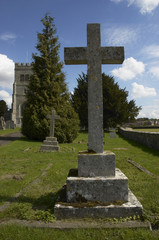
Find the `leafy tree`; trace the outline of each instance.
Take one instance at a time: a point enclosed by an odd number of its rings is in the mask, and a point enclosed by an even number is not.
[[[6,102],[4,100],[0,100],[0,117],[5,115],[3,114],[6,112],[8,108]]]
[[[125,122],[134,121],[136,116],[137,116],[142,107],[137,107],[134,100],[131,100],[129,103],[127,99],[128,95],[128,92],[124,89],[120,89],[118,83],[115,83],[114,78],[106,75],[103,72],[102,76],[103,84],[103,122],[104,128],[110,127],[114,127],[118,124],[121,124]],[[78,83],[77,88],[74,89],[74,93],[72,95],[72,104],[76,112],[78,113],[81,127],[83,127],[87,128],[88,126],[88,79],[86,74],[82,73],[77,80]]]
[[[47,115],[50,114],[52,109],[55,109],[60,118],[56,123],[55,131],[55,135],[58,139],[59,142],[72,142],[75,137],[77,136],[79,120],[78,121],[78,116],[71,105],[70,98],[65,81],[65,77],[62,71],[63,65],[59,58],[59,49],[60,45],[58,41],[58,37],[56,35],[56,31],[54,23],[54,19],[47,15],[41,20],[44,26],[42,33],[37,33],[38,41],[36,47],[40,54],[33,54],[33,61],[32,66],[33,70],[33,74],[30,78],[27,94],[26,93],[27,100],[25,106],[23,118],[22,133],[29,138],[33,139],[42,140],[49,135],[49,120],[47,119]]]

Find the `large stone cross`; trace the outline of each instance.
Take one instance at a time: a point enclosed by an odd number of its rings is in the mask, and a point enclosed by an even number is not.
[[[56,115],[56,111],[54,110],[52,110],[51,113],[51,115],[48,115],[47,118],[50,119],[50,137],[54,137],[54,132],[55,124],[55,120],[60,118],[60,116]]]
[[[121,64],[124,59],[124,47],[101,47],[100,32],[100,24],[87,24],[87,47],[80,47],[64,48],[64,56],[65,64],[87,64],[88,84],[88,150],[98,153],[103,153],[103,100],[102,85],[102,81],[101,64]]]

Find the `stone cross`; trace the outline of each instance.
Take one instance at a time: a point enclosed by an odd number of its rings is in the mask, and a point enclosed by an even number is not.
[[[55,124],[55,120],[60,118],[60,116],[56,115],[56,111],[54,110],[52,110],[51,113],[51,115],[48,115],[47,118],[51,120],[50,123],[50,137],[54,137],[54,132]]]
[[[64,49],[64,56],[65,64],[87,64],[88,84],[88,150],[98,153],[103,153],[103,100],[102,85],[102,81],[101,64],[121,64],[124,59],[124,47],[101,47],[100,32],[100,24],[87,24],[87,47],[73,47]]]

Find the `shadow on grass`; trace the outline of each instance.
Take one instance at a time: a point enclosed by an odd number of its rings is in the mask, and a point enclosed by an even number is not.
[[[0,196],[0,202],[18,203],[21,204],[30,203],[32,205],[32,209],[35,210],[43,210],[48,211],[48,210],[53,213],[54,213],[54,206],[57,200],[62,198],[63,200],[65,197],[65,195],[63,193],[63,188],[62,188],[56,192],[51,192],[47,194],[42,195],[38,198],[37,199],[30,197],[23,196],[15,197],[6,197]],[[1,205],[0,208],[3,208],[3,205]]]
[[[159,151],[148,147],[141,144],[133,140],[130,140],[125,138],[118,134],[119,138],[120,138],[127,141],[128,143],[136,148],[140,149],[145,152],[153,155],[159,157]]]

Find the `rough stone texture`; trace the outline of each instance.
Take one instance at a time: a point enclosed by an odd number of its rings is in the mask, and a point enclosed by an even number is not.
[[[123,218],[133,216],[137,216],[137,215],[141,216],[142,214],[143,207],[137,199],[129,189],[128,196],[128,202],[124,203],[120,205],[115,205],[111,204],[107,206],[103,206],[102,204],[97,204],[96,206],[92,207],[74,207],[71,203],[66,205],[65,203],[58,203],[56,204],[54,209],[54,213],[57,219],[77,218],[118,218],[122,217]]]
[[[69,202],[90,201],[94,201],[94,202],[98,201],[102,203],[108,203],[118,201],[128,201],[128,180],[126,176],[118,169],[116,169],[116,172],[115,177],[92,177],[88,178],[84,177],[68,177],[66,182],[67,188],[66,194],[68,203]]]
[[[78,156],[78,176],[81,177],[89,177],[102,176],[106,177],[107,176],[115,176],[115,154],[111,152],[107,151],[106,152],[98,154],[98,153],[95,154],[91,154],[86,152],[80,152]]]
[[[88,49],[87,53],[88,59],[88,68],[87,72],[88,76],[88,126],[88,150],[92,150],[98,153],[103,153],[103,101],[102,80],[101,67],[102,61],[100,47],[101,49],[100,30],[100,24],[88,24],[87,27],[87,45]]]
[[[41,146],[40,151],[43,151],[41,152],[45,151],[49,152],[53,151],[57,151],[61,148],[58,146],[57,138],[53,137],[46,137],[46,140],[43,141],[43,145]]]
[[[25,105],[24,102],[26,101],[26,97],[25,97],[28,84],[29,84],[29,78],[31,74],[32,76],[33,70],[32,72],[32,67],[31,65],[27,63],[28,64],[20,63],[22,64],[16,63],[15,64],[15,74],[13,88],[13,98],[12,115],[12,119],[14,122],[15,126],[21,127],[22,123],[23,111]]]
[[[102,85],[101,64],[113,64],[122,63],[124,59],[124,47],[101,47],[100,32],[100,24],[87,24],[87,47],[65,48],[64,53],[65,64],[87,64],[88,66],[88,125],[88,150],[91,150],[97,153],[103,153],[103,104]]]
[[[142,144],[150,148],[157,150],[159,150],[159,133],[157,132],[145,132],[141,131],[141,132],[133,130],[123,129],[125,128],[119,128],[118,132],[119,132],[120,135],[127,139],[133,140]]]

